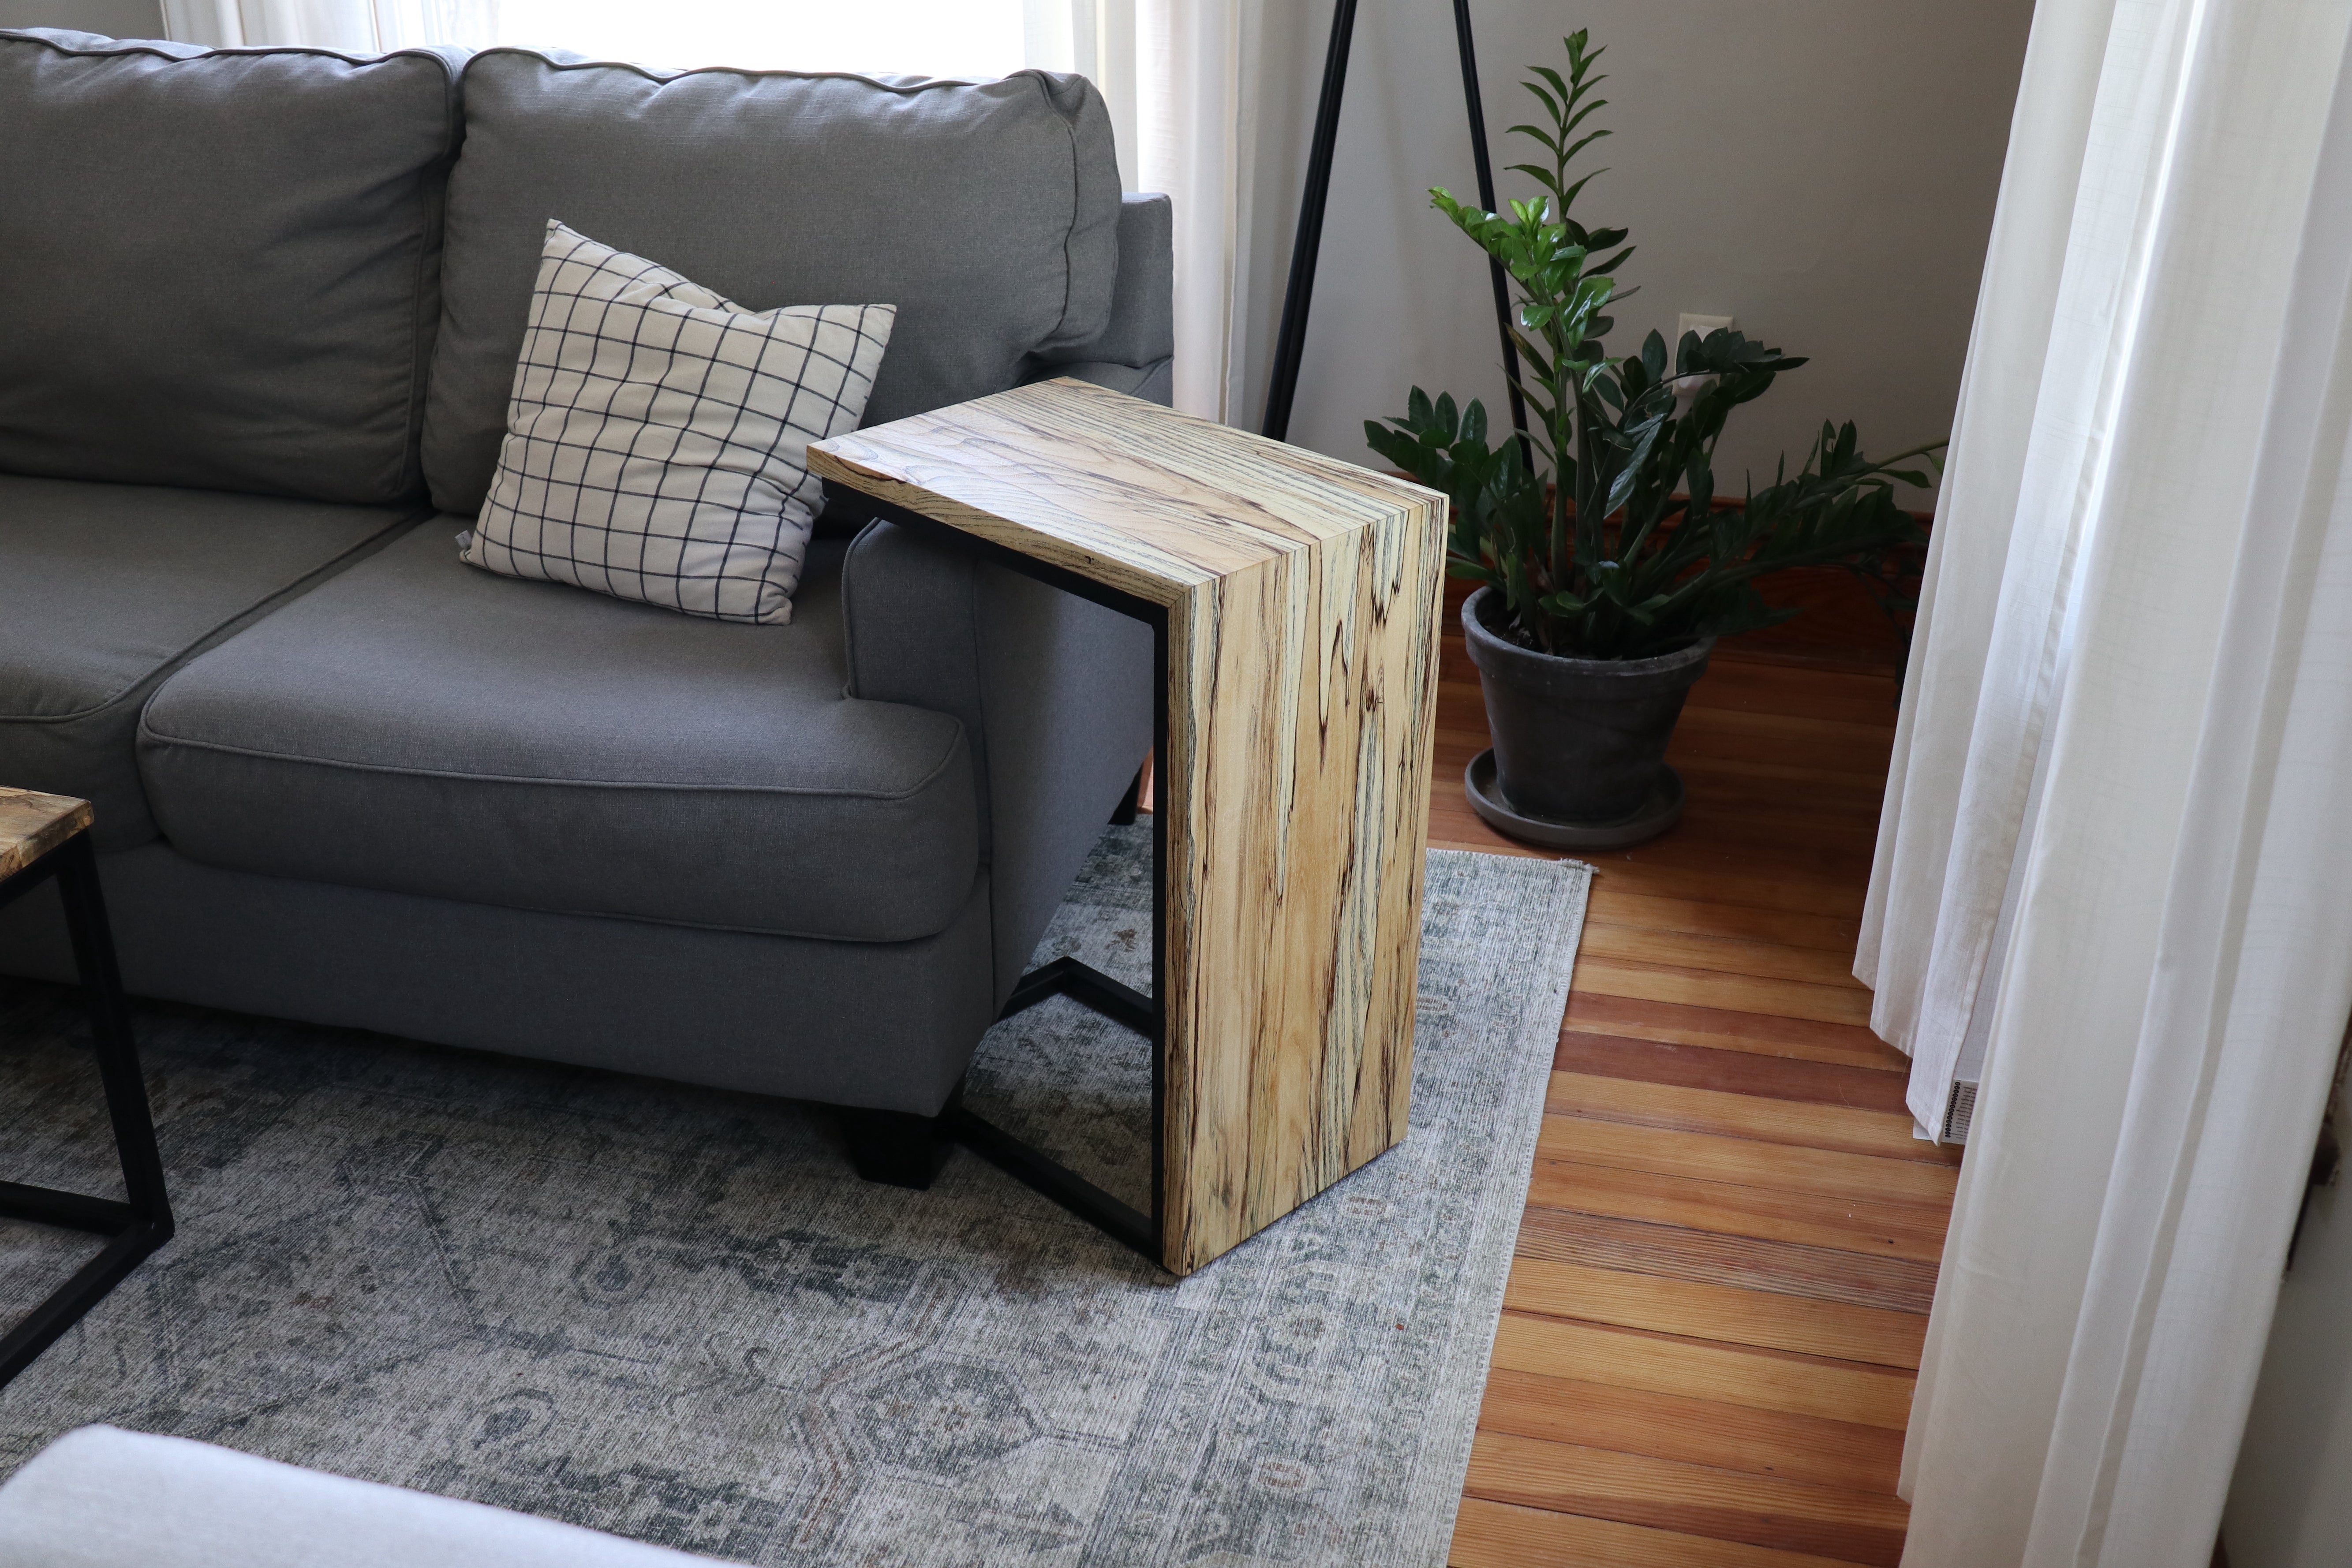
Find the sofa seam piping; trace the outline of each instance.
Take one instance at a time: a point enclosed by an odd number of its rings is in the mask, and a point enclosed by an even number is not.
[[[893,802],[911,800],[929,790],[943,775],[964,742],[961,726],[958,724],[947,752],[917,783],[898,792],[738,784],[698,784],[649,780],[573,779],[533,776],[458,772],[320,758],[236,746],[168,734],[152,727],[143,710],[138,727],[140,737],[164,747],[176,747],[288,764],[463,783],[667,793],[734,794],[856,800]]]
[[[65,724],[90,718],[121,703],[161,673],[165,680],[211,648],[215,641],[249,615],[257,624],[331,570],[396,528],[415,525],[432,513],[427,506],[407,513],[254,603],[218,622],[164,657],[157,664],[88,707],[59,715],[21,715],[0,713],[0,723]]]

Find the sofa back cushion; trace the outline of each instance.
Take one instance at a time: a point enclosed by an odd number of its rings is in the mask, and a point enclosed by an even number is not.
[[[1120,194],[1109,120],[1098,94],[1080,78],[1027,72],[990,83],[713,69],[666,72],[502,47],[473,57],[464,74],[465,142],[448,187],[442,319],[425,420],[425,471],[436,506],[467,516],[478,511],[494,471],[546,225],[551,218],[674,270],[754,311],[795,305],[893,303],[898,315],[865,422],[877,423],[1014,385],[1029,354],[1087,341],[1108,323],[1114,292]]]
[[[457,57],[418,50],[368,59],[313,49],[211,50],[32,29],[0,32],[0,472],[258,492],[338,502],[384,503],[417,493],[423,382],[436,320],[440,192],[457,135]]]

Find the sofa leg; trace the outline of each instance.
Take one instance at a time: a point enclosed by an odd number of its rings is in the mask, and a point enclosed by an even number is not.
[[[939,1116],[927,1117],[907,1113],[845,1107],[840,1112],[852,1165],[860,1177],[867,1181],[919,1190],[929,1190],[955,1146],[947,1124],[957,1099],[953,1098]]]
[[[1144,779],[1144,769],[1139,769],[1109,820],[1110,825],[1124,826],[1132,825],[1138,818],[1140,798]],[[1144,768],[1150,767],[1148,760]]]

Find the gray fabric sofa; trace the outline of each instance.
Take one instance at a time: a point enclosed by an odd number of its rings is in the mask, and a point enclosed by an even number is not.
[[[464,567],[453,542],[488,486],[545,220],[650,257],[746,304],[892,302],[900,310],[868,423],[1063,373],[1165,401],[1171,339],[1166,200],[1120,195],[1106,110],[1088,84],[1034,72],[985,84],[713,70],[666,74],[512,49],[356,57],[307,49],[224,50],[0,30],[0,783],[89,798],[124,974],[134,993],[921,1117],[939,1113],[1148,747],[1150,642],[1132,622],[839,507],[824,518],[790,625],[723,624]],[[0,973],[61,978],[72,971],[52,900],[41,894],[0,912]]]
[[[97,1426],[77,1429],[49,1445],[0,1487],[0,1568],[711,1568],[716,1561],[485,1505],[324,1474],[199,1442]]]

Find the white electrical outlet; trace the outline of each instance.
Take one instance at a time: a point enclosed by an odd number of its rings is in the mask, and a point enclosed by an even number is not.
[[[1685,312],[1679,316],[1675,337],[1677,345],[1685,333],[1696,332],[1702,340],[1715,330],[1734,329],[1737,318],[1731,316],[1704,315]]]
[[[1735,329],[1736,318],[1729,316],[1702,315],[1685,312],[1679,315],[1675,341],[1669,348],[1669,361],[1673,359],[1685,334],[1696,332],[1703,341],[1712,331]],[[1679,383],[1675,392],[1677,416],[1686,413],[1696,399],[1716,378],[1704,377]]]

